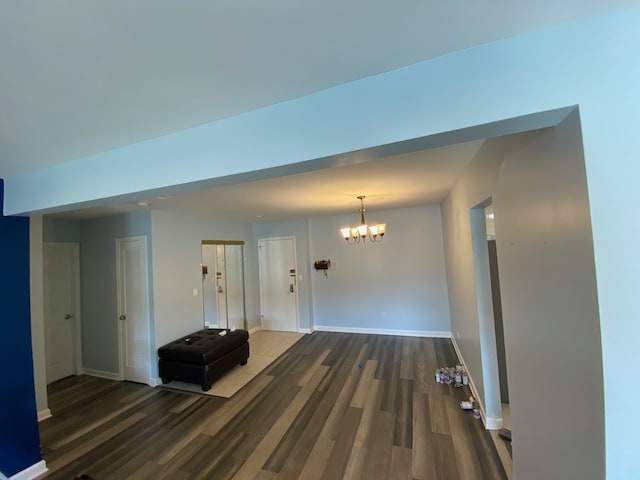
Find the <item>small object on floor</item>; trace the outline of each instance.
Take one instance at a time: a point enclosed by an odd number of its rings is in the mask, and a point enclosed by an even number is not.
[[[219,333],[220,336],[223,336],[227,334],[226,330],[221,330]]]
[[[469,401],[461,401],[460,403],[460,407],[464,410],[472,410],[473,408],[473,403]]]
[[[360,369],[363,368],[363,364],[364,363],[360,362],[359,361],[358,366]]]
[[[481,414],[479,410],[474,408],[473,413],[474,418],[479,419],[481,418]]]
[[[498,432],[499,435],[509,441],[511,441],[511,430],[506,428],[501,428]]]

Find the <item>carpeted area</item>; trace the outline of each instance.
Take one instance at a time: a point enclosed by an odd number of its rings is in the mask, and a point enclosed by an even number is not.
[[[209,391],[202,391],[200,385],[176,381],[172,381],[158,387],[174,390],[230,398],[245,385],[266,368],[305,335],[301,333],[272,331],[261,330],[250,334],[249,340],[250,348],[250,356],[246,366],[239,365],[230,370],[226,375],[215,382]]]

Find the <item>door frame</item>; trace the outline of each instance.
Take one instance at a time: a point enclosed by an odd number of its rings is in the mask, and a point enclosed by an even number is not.
[[[498,430],[503,427],[502,411],[498,365],[498,359],[494,313],[489,262],[489,252],[487,244],[487,235],[485,209],[492,204],[493,199],[489,198],[469,210],[476,294],[476,303],[478,319],[480,346],[484,396],[480,398],[485,428],[489,430]]]
[[[245,267],[245,240],[201,240],[201,253],[203,273],[202,293],[203,313],[203,320],[206,324],[206,309],[207,295],[213,295],[215,302],[216,312],[217,328],[229,328],[229,317],[227,273],[227,247],[232,246],[236,246],[240,247],[240,269],[242,289],[242,328],[247,329],[246,306],[246,290]],[[218,260],[217,247],[224,246],[224,252],[225,269],[224,273],[225,287],[224,287],[226,307],[225,306],[226,315],[224,316],[225,326],[222,325],[219,309],[219,298],[217,294],[217,287],[213,293],[205,285],[205,276],[215,275],[218,268]],[[204,271],[204,246],[211,246],[217,248],[213,255],[213,268],[205,274]]]
[[[80,286],[80,245],[76,242],[43,242],[43,282],[48,278],[44,269],[46,268],[44,260],[44,249],[48,248],[65,247],[70,247],[72,251],[74,265],[72,267],[73,277],[74,310],[73,335],[72,345],[73,347],[73,358],[74,376],[83,373],[82,350],[82,332]],[[47,317],[45,313],[44,322],[44,332],[46,336],[46,327]],[[45,380],[46,378],[46,367],[45,369]],[[45,360],[46,358],[46,350],[45,352]]]
[[[260,246],[261,242],[270,241],[276,241],[289,240],[292,242],[293,252],[293,260],[295,272],[295,332],[300,332],[300,321],[299,302],[298,291],[299,287],[298,276],[297,257],[296,240],[296,236],[284,236],[280,237],[259,238],[257,244],[258,250],[258,269],[260,312],[260,329],[264,331],[263,314],[262,314],[264,302],[263,301],[262,275],[261,262],[262,255],[260,252]]]
[[[122,323],[118,318],[122,311],[122,298],[121,294],[122,284],[121,260],[120,247],[121,243],[138,241],[142,241],[144,249],[145,269],[145,290],[147,293],[145,300],[147,308],[146,324],[146,328],[148,343],[148,363],[146,383],[153,386],[154,385],[152,377],[153,355],[151,332],[150,305],[149,298],[149,280],[147,235],[138,236],[122,237],[115,239],[116,255],[116,286],[117,308],[116,315],[118,347],[118,380],[124,381],[124,350],[123,327]]]

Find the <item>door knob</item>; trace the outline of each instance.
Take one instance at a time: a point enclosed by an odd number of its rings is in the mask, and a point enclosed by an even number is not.
[[[122,314],[124,315],[120,315],[119,318],[119,320],[123,320],[122,321],[126,320],[126,315]]]
[[[71,317],[71,315],[69,314],[65,314],[64,317],[64,319],[70,319]]]

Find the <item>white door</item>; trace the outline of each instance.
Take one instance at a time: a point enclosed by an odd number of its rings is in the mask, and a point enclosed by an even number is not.
[[[258,243],[259,253],[260,296],[262,328],[266,330],[289,331],[297,332],[298,327],[298,309],[295,254],[295,238],[291,237],[286,238],[260,239]]]
[[[116,243],[119,339],[121,358],[121,374],[123,379],[143,383],[150,383],[150,341],[148,287],[146,236],[116,239]]]
[[[43,249],[44,305],[46,376],[48,384],[60,379],[77,373],[77,339],[79,335],[77,324],[78,316],[79,291],[78,274],[79,253],[78,244],[46,244]]]

